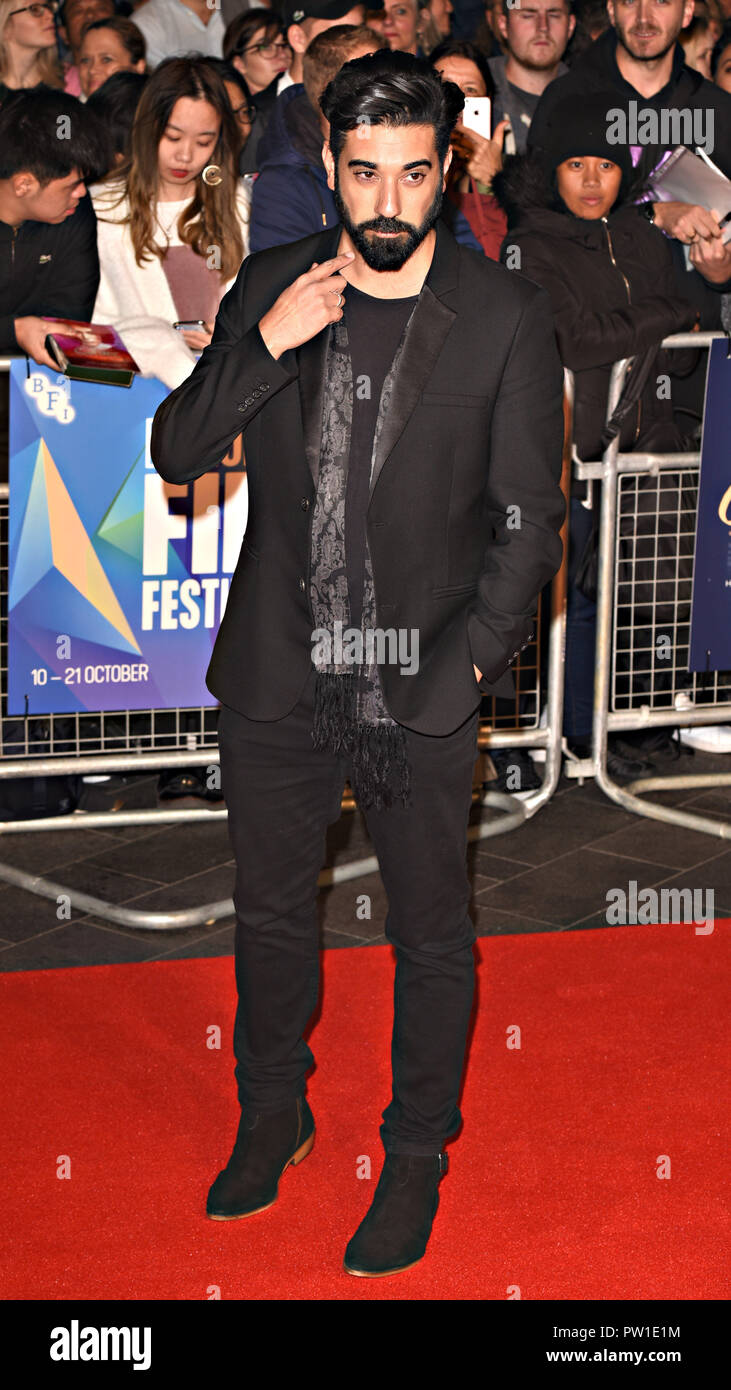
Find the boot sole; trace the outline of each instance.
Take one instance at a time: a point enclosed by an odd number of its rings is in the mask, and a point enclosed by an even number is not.
[[[222,1221],[230,1221],[244,1218],[258,1213],[267,1210],[274,1205],[278,1197],[278,1190],[271,1202],[259,1207],[245,1211],[228,1215],[207,1213],[208,1219]],[[296,1166],[308,1155],[314,1144],[315,1132],[314,1128],[311,1134],[296,1151],[292,1157],[285,1164],[280,1175],[279,1182],[289,1164]]]
[[[395,1267],[391,1269],[379,1271],[369,1271],[350,1267],[344,1262],[343,1267],[345,1271],[352,1275],[371,1278],[386,1277],[409,1269],[420,1263],[424,1256],[420,1256],[418,1260],[412,1262],[407,1265]]]

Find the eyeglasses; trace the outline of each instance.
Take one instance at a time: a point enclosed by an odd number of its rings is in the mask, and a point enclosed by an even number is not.
[[[247,53],[254,52],[259,53],[264,57],[277,57],[278,51],[289,50],[291,46],[285,41],[280,40],[273,42],[260,42],[243,49],[239,52],[238,56],[242,56]]]
[[[38,19],[42,17],[45,11],[50,11],[52,15],[55,15],[59,7],[57,0],[40,0],[40,2],[28,5],[9,13],[8,18],[21,13],[30,12],[33,17]]]
[[[244,104],[237,108],[232,108],[232,112],[239,121],[244,124],[252,124],[256,114],[256,108],[250,105]]]

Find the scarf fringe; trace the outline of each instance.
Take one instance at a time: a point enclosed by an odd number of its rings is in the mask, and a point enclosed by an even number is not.
[[[353,775],[353,790],[360,809],[388,809],[398,800],[405,808],[410,802],[411,768],[407,755],[405,732],[402,726],[390,720],[375,724],[367,724],[356,720],[357,676],[353,671],[342,675],[317,671],[315,683],[315,708],[312,737],[314,747],[348,755],[352,759]]]

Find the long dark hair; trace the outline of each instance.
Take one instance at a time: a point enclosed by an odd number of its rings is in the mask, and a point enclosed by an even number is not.
[[[182,211],[178,223],[178,232],[182,242],[204,257],[212,244],[220,249],[222,279],[229,279],[238,269],[245,253],[236,206],[238,133],[224,84],[218,72],[205,57],[194,55],[165,59],[148,79],[139,101],[132,130],[130,159],[115,176],[122,181],[119,202],[127,195],[129,203],[128,221],[137,264],[141,265],[153,255],[162,257],[164,250],[155,244],[154,231],[158,184],[158,148],[176,102],[182,98],[208,101],[220,118],[219,134],[210,162],[220,167],[223,176],[220,184],[211,187],[199,178],[192,200]]]

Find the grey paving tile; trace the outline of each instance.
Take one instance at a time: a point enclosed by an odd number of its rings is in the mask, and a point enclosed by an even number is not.
[[[0,968],[4,971],[21,971],[54,968],[64,968],[149,960],[155,953],[155,944],[140,937],[134,938],[95,926],[90,920],[66,923],[40,937],[20,942],[0,951]]]
[[[530,870],[506,883],[502,883],[480,895],[479,905],[546,922],[556,926],[567,926],[576,922],[583,916],[587,919],[604,910],[609,890],[620,887],[627,891],[629,880],[635,880],[642,887],[652,887],[666,875],[661,867],[607,853],[599,854],[592,848],[570,851],[552,864],[549,871],[542,867]]]
[[[497,884],[504,881],[498,878],[493,878],[476,872],[472,879],[473,895],[475,899],[479,898],[481,894]]]
[[[484,937],[539,933],[560,930],[553,924],[524,915],[508,912],[503,909],[484,905],[480,902],[475,904],[475,910],[472,915],[477,937]]]
[[[143,877],[169,884],[214,865],[230,862],[232,853],[225,822],[219,822],[209,825],[202,821],[163,827],[156,834],[135,840],[130,844],[117,844],[98,849],[93,856],[94,862],[121,872],[134,872]]]
[[[212,930],[203,936],[196,936],[191,932],[189,941],[162,951],[152,959],[159,960],[170,960],[202,957],[233,956],[235,943],[235,920],[221,924],[216,930]]]
[[[524,861],[501,856],[485,849],[481,848],[485,841],[470,842],[467,855],[468,869],[471,873],[489,876],[499,880],[504,880],[512,877],[532,866]]]
[[[161,958],[180,947],[185,955],[207,954],[206,945],[208,938],[218,933],[227,919],[223,918],[189,927],[152,928],[123,926],[102,918],[91,916],[84,920],[113,936],[117,936],[124,942],[139,941],[149,945],[150,953],[146,958],[151,959]]]
[[[386,937],[380,937],[372,939],[348,935],[335,931],[330,928],[323,928],[320,939],[320,946],[324,949],[337,949],[385,943]]]
[[[52,899],[28,892],[9,885],[0,898],[0,930],[4,938],[11,942],[28,941],[46,931],[55,929],[59,923],[59,911],[63,912],[66,906]],[[88,869],[84,860],[50,876],[58,879],[61,889],[75,889],[116,904],[123,903],[126,899],[149,888],[147,881],[103,870],[98,872]],[[90,915],[86,911],[72,907],[70,921],[78,921]]]
[[[658,887],[672,889],[688,889],[694,893],[699,892],[704,895],[700,902],[706,904],[708,892],[713,892],[713,911],[716,919],[731,917],[731,852],[727,851],[711,861],[696,865],[677,874],[670,875],[661,881]]]
[[[576,786],[555,800],[520,827],[499,836],[500,849],[508,859],[514,859],[533,866],[546,864],[573,848],[591,843],[601,836],[636,823],[636,818],[612,804],[606,799],[586,798],[585,789]],[[498,843],[498,839],[491,839],[489,854]]]
[[[704,833],[642,817],[633,817],[633,824],[594,840],[591,847],[596,851],[613,855],[623,855],[678,871],[707,860],[722,852],[722,842]]]
[[[84,827],[83,816],[78,816],[79,828],[66,831],[33,831],[4,834],[0,839],[0,861],[27,872],[48,877],[55,876],[50,872],[64,865],[88,858],[114,846],[115,841],[105,833]]]
[[[54,930],[59,926],[58,905],[54,900],[44,898],[9,885],[0,899],[0,928],[4,940],[11,944],[28,940]]]

